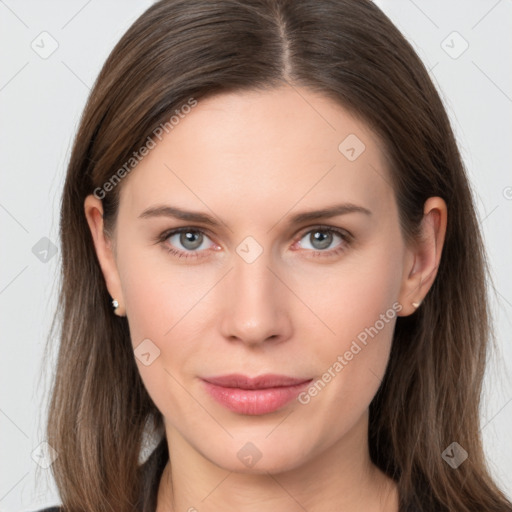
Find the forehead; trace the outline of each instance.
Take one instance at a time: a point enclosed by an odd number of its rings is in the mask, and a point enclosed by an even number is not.
[[[317,202],[353,201],[380,202],[384,208],[392,197],[387,172],[387,163],[378,138],[362,121],[354,117],[339,104],[319,94],[300,88],[285,86],[275,90],[225,93],[200,101],[185,114],[173,126],[131,173],[122,187],[121,205],[140,210],[156,203],[178,203],[182,206],[213,204],[230,204],[237,207],[239,212],[261,210],[263,198],[267,207],[275,206],[280,211],[291,208],[299,199],[304,205]]]

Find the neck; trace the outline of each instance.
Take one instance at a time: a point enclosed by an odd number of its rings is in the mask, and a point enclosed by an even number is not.
[[[166,427],[167,440],[172,464],[168,463],[162,475],[157,498],[157,512],[195,511],[258,512],[266,508],[278,512],[287,512],[301,508],[310,512],[317,512],[336,509],[345,512],[353,512],[364,510],[370,512],[398,512],[398,496],[396,484],[372,463],[369,456],[367,437],[368,418],[366,414],[355,427],[335,445],[327,447],[311,459],[299,466],[287,471],[275,473],[239,473],[223,469],[201,455],[174,429]]]

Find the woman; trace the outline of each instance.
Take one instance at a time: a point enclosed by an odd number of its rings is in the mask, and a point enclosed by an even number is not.
[[[62,334],[48,423],[48,442],[59,454],[52,467],[65,510],[162,511],[230,510],[509,511],[512,506],[487,473],[479,430],[479,399],[489,335],[484,251],[469,187],[447,115],[424,66],[401,34],[372,2],[364,0],[163,0],[150,7],[125,34],[106,61],[86,106],[70,160],[62,201]],[[143,464],[139,464],[145,437],[154,433],[159,444]]]

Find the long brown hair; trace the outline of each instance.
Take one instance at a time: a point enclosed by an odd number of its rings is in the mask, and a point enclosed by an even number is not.
[[[424,65],[410,45],[388,18],[369,0],[163,0],[150,7],[128,30],[106,60],[88,99],[74,143],[63,192],[60,225],[62,268],[59,308],[60,343],[47,425],[48,442],[60,454],[51,467],[66,511],[132,511],[138,507],[143,484],[138,462],[146,422],[162,428],[162,416],[145,390],[135,362],[126,318],[114,315],[84,213],[84,198],[109,182],[140,148],[155,131],[193,98],[197,101],[218,93],[279,87],[284,82],[323,94],[365,121],[377,133],[387,156],[400,215],[401,228],[406,238],[415,238],[426,198],[440,195],[448,205],[448,225],[443,253],[435,282],[416,314],[397,320],[389,364],[381,386],[370,407],[369,442],[372,461],[399,484],[401,510],[467,512],[512,510],[512,505],[492,481],[485,462],[479,430],[479,408],[482,380],[492,332],[486,293],[487,273],[485,255],[470,188],[447,114]],[[106,232],[114,228],[122,180],[102,195]],[[441,455],[454,440],[470,455],[456,470]]]

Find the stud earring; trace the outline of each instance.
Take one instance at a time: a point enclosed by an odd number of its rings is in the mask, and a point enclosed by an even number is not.
[[[412,306],[415,308],[417,308],[421,305],[421,301],[417,302],[412,302]]]
[[[112,306],[114,309],[114,313],[118,316],[122,317],[126,316],[124,313],[124,308],[121,307],[118,300],[114,299],[112,299],[111,304],[112,302]]]

